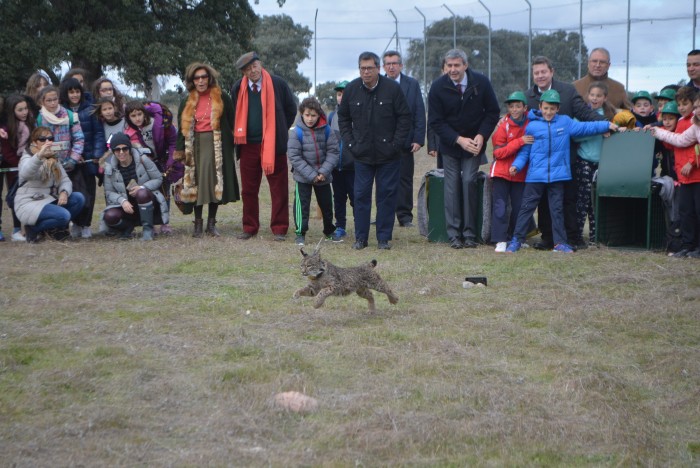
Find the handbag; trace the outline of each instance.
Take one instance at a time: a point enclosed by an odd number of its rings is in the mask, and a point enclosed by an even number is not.
[[[14,210],[14,204],[15,198],[18,188],[23,186],[27,182],[26,180],[19,184],[19,177],[17,177],[13,183],[9,188],[5,200],[7,205],[10,209]]]
[[[174,200],[177,207],[183,214],[188,215],[192,213],[194,208],[194,203],[187,203],[182,200],[181,194],[183,187],[183,180],[179,179],[178,181],[171,185],[171,189],[172,199]]]

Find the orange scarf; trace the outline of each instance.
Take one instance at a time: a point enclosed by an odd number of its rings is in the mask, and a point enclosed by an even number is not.
[[[275,167],[275,142],[276,138],[275,113],[275,100],[273,84],[270,74],[264,69],[262,69],[262,87],[261,91],[263,136],[261,146],[261,165],[263,170],[266,175],[273,174]],[[234,134],[234,144],[247,144],[248,92],[249,94],[248,78],[244,76],[239,89],[237,100]]]

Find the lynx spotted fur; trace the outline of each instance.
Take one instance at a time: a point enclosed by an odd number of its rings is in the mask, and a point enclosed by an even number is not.
[[[374,269],[377,264],[376,260],[357,267],[343,268],[338,267],[329,262],[322,259],[318,248],[310,255],[304,252],[303,248],[300,250],[303,256],[301,264],[302,275],[309,278],[309,285],[296,291],[293,296],[296,299],[302,296],[316,297],[314,308],[320,308],[328,296],[344,296],[354,293],[367,300],[370,312],[375,312],[375,302],[371,289],[386,294],[391,304],[396,304],[399,299]]]

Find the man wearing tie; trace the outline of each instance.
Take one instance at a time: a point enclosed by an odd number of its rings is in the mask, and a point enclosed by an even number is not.
[[[499,105],[491,84],[487,77],[469,69],[466,53],[460,49],[452,49],[446,53],[444,58],[446,73],[432,83],[429,93],[429,108],[428,117],[429,125],[439,138],[444,168],[444,190],[446,229],[450,242],[450,247],[456,249],[477,247],[476,215],[478,207],[477,172],[480,165],[487,162],[485,154],[486,144],[499,119]]]
[[[387,77],[394,80],[399,84],[408,104],[411,113],[412,123],[411,130],[404,146],[399,150],[401,155],[400,159],[401,171],[397,197],[396,217],[401,227],[412,227],[413,216],[412,212],[413,200],[414,154],[425,144],[426,124],[425,106],[423,100],[420,86],[417,80],[402,73],[403,66],[400,52],[390,50],[383,53],[383,67]]]

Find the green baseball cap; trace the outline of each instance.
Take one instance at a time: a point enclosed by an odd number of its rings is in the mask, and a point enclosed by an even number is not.
[[[345,80],[340,82],[335,86],[334,90],[337,91],[343,91],[345,88],[349,83],[349,82]]]
[[[671,101],[675,100],[676,92],[673,88],[667,88],[662,90],[657,94],[657,101],[660,97],[662,99],[666,99],[670,101]]]
[[[649,92],[647,91],[640,91],[636,93],[635,93],[631,100],[632,103],[634,104],[637,100],[641,99],[645,99],[649,101],[649,102],[653,102],[653,100]]]
[[[674,100],[670,100],[672,101],[667,102],[662,109],[662,114],[670,114],[681,115],[679,111],[678,112],[677,104]]]
[[[543,102],[560,104],[560,97],[559,93],[555,90],[551,89],[546,91],[542,94],[540,98],[540,102]]]
[[[514,91],[516,92],[511,93],[504,102],[506,103],[515,102],[521,102],[525,104],[527,104],[527,100],[525,95],[523,92],[519,91]]]

